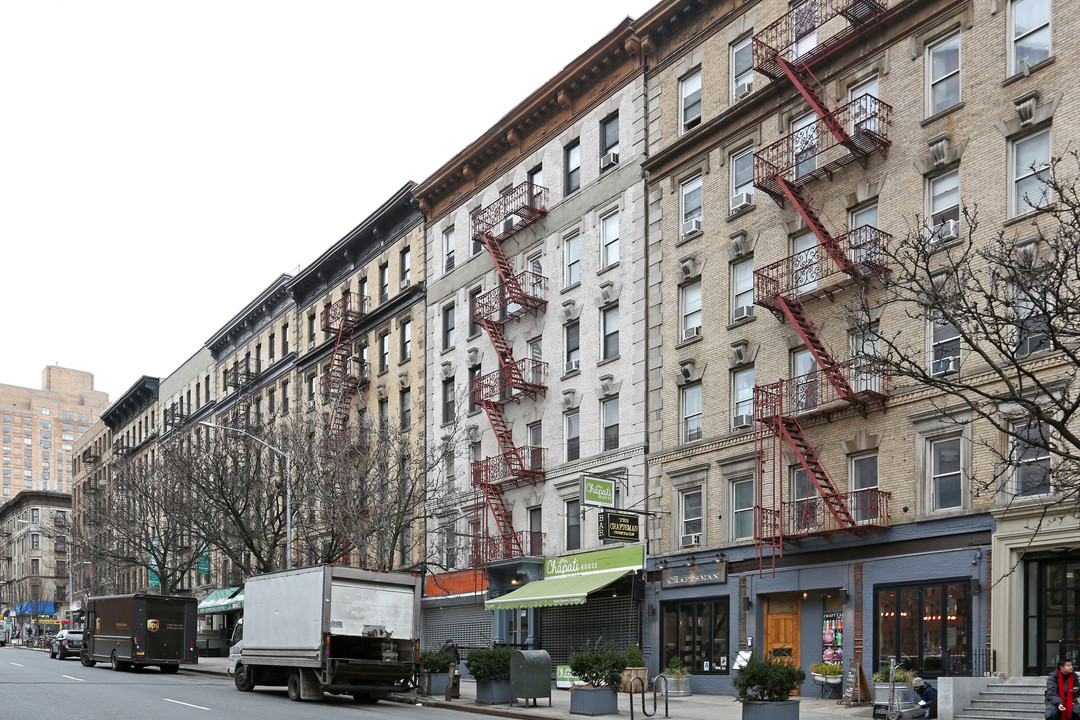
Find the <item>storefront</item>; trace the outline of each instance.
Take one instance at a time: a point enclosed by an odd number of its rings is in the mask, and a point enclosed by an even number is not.
[[[197,645],[200,654],[206,656],[220,656],[228,654],[229,640],[242,614],[244,598],[243,588],[231,587],[212,592],[198,604],[198,622]]]
[[[430,575],[425,576],[422,604],[422,646],[426,648],[439,648],[447,638],[452,638],[458,647],[465,650],[476,647],[490,647],[493,641],[493,614],[484,609],[484,595],[486,591],[487,581],[482,571],[471,569]]]

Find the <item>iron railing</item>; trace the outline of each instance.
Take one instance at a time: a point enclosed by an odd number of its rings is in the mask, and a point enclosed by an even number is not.
[[[809,417],[835,410],[838,402],[865,401],[880,401],[888,395],[889,377],[879,359],[866,356],[859,356],[837,365],[836,369],[845,380],[853,395],[843,398],[837,385],[831,381],[825,369],[818,369],[806,374],[755,387],[755,419],[766,424],[774,424],[779,416]]]
[[[763,506],[755,510],[760,513],[763,539],[770,540],[781,537],[793,539],[856,531],[862,528],[889,528],[889,505],[890,493],[871,488],[837,494],[854,519],[854,525],[842,524],[833,513],[827,501],[819,496],[782,502],[778,511],[773,502],[771,507],[766,507],[770,498],[763,498]]]
[[[857,34],[858,29],[869,20],[885,11],[887,4],[886,0],[811,0],[801,3],[756,34],[753,40],[753,59],[754,69],[772,78],[776,78],[783,74],[778,62],[778,57],[783,56],[788,60],[810,64],[836,50]],[[810,36],[814,34],[822,40],[804,48],[799,42]]]
[[[493,203],[472,215],[472,238],[479,240],[482,235],[489,235],[501,240],[509,236],[535,221],[546,209],[548,189],[529,182],[523,182],[501,196]]]
[[[546,295],[549,279],[532,271],[525,271],[513,277],[516,288],[508,285],[501,285],[475,298],[470,311],[473,324],[478,324],[485,320],[505,323],[546,304]]]
[[[478,567],[493,561],[512,559],[516,557],[544,557],[545,533],[538,531],[530,531],[522,530],[511,533],[506,536],[477,538],[474,543],[473,566]],[[518,555],[512,542],[506,542],[511,534],[516,536],[522,553]]]
[[[546,448],[530,446],[517,446],[507,453],[472,462],[472,476],[474,485],[487,484],[496,485],[517,479],[533,479],[542,477],[545,471],[546,455]]]
[[[354,326],[370,308],[370,298],[346,291],[338,300],[323,309],[321,313],[321,327],[324,332],[336,334],[340,331],[343,321],[349,326]]]
[[[548,363],[526,358],[514,362],[511,366],[501,368],[473,380],[470,386],[470,402],[478,404],[483,401],[506,402],[514,399],[527,392],[532,393],[542,390],[546,387],[548,368]]]

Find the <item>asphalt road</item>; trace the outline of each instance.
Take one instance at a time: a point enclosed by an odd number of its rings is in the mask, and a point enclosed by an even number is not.
[[[61,661],[49,658],[48,653],[5,647],[0,651],[0,720],[44,720],[54,718],[77,718],[81,720],[252,720],[287,720],[351,718],[409,720],[422,717],[426,720],[463,720],[472,714],[382,701],[373,705],[355,705],[349,697],[327,695],[323,702],[290,702],[284,688],[258,688],[249,694],[236,691],[231,678],[182,671],[166,676],[153,667],[140,671],[112,672],[106,664],[87,669],[76,659]]]

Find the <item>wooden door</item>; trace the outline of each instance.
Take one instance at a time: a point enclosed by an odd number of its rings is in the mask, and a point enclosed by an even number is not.
[[[766,598],[764,653],[772,657],[786,660],[797,667],[800,663],[800,603],[798,595],[785,595]]]

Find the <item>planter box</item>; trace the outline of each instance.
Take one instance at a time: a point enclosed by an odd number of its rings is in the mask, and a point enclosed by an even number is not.
[[[912,689],[905,684],[899,683],[896,686],[896,693],[899,700],[901,709],[905,709],[914,707],[917,697]],[[873,685],[874,705],[888,705],[889,701],[889,683],[879,683],[875,682]]]
[[[446,691],[449,675],[448,673],[428,673],[428,694],[432,696],[444,696]]]
[[[621,682],[620,691],[625,693],[633,690],[640,691],[647,688],[648,677],[647,674],[648,671],[646,667],[629,667],[624,669]],[[634,688],[630,687],[631,680],[636,677],[641,678],[642,683],[634,682]]]
[[[477,681],[475,685],[476,693],[476,702],[482,704],[495,704],[510,703],[511,699],[510,680],[497,680],[495,681]]]
[[[797,700],[788,700],[783,702],[773,702],[747,701],[742,704],[742,720],[798,720],[800,704]]]
[[[570,714],[586,715],[591,716],[610,714],[618,714],[618,696],[614,688],[603,687],[599,688],[585,687],[575,687],[570,690]]]
[[[661,693],[668,696],[677,697],[691,696],[692,693],[689,675],[681,677],[663,675],[660,681],[661,685]]]

